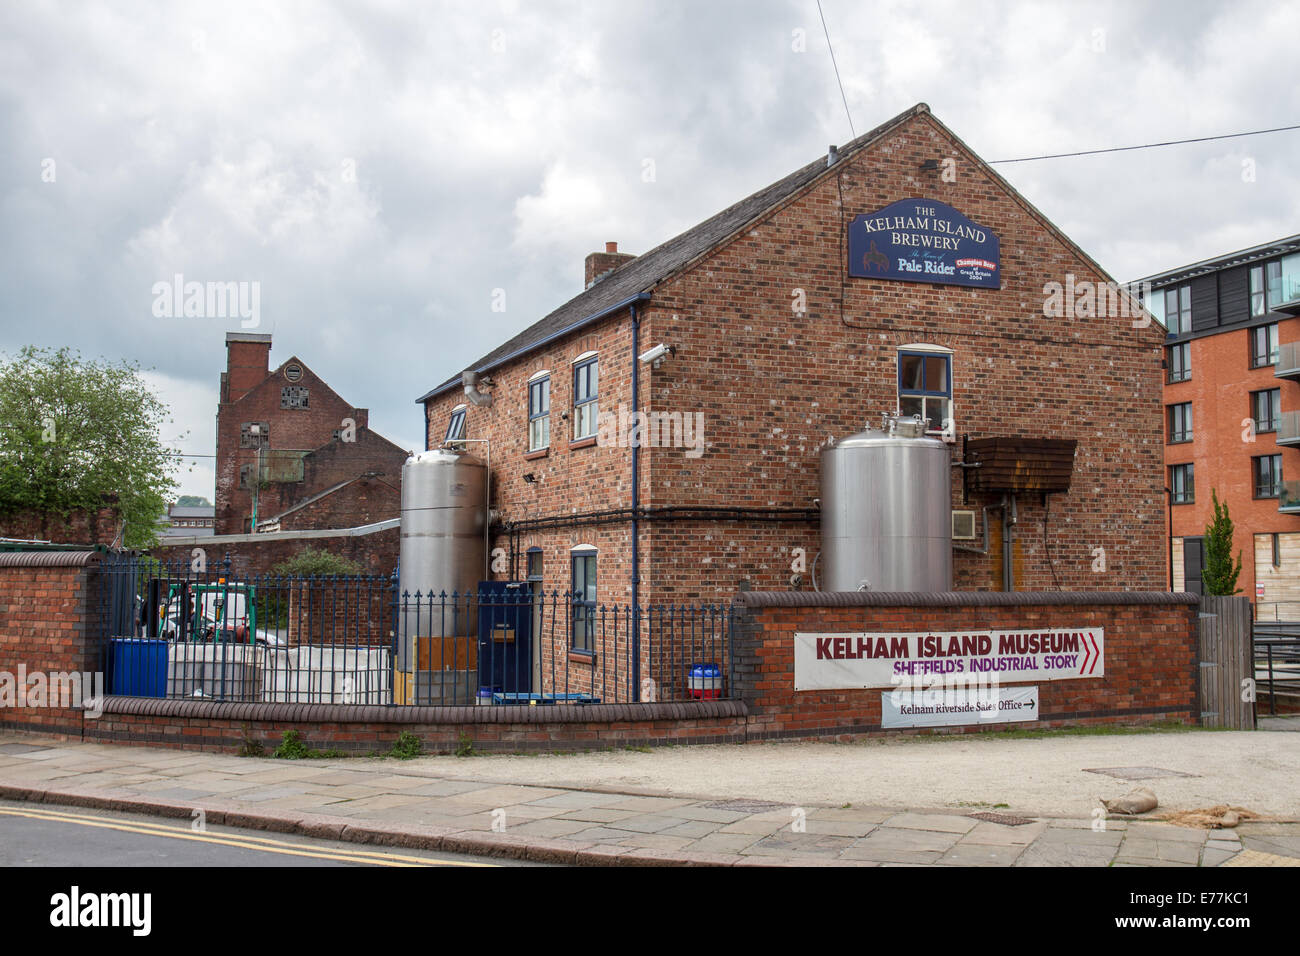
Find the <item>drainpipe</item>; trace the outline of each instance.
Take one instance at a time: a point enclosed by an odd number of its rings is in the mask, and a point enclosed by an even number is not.
[[[1002,531],[1002,541],[1003,551],[1002,558],[1004,591],[1014,591],[1013,566],[1012,531],[1017,523],[1015,499],[1015,495],[1006,495],[1003,500]]]
[[[640,438],[645,429],[638,429],[638,441],[633,445],[631,462],[632,480],[631,554],[632,576],[632,612],[633,620],[631,650],[632,668],[632,693],[634,702],[640,702],[640,678],[639,645],[640,628],[639,607],[639,466]],[[637,305],[634,301],[630,306],[632,323],[631,380],[632,404],[631,412],[634,422],[639,406],[639,368],[640,364],[639,333],[639,318]]]

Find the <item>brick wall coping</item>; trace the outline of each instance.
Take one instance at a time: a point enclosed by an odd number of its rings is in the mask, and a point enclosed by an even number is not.
[[[260,703],[205,701],[189,699],[142,698],[107,695],[102,698],[103,713],[143,716],[162,716],[182,718],[323,723],[460,724],[544,724],[669,721],[747,716],[748,708],[739,700],[613,704],[522,706],[432,706]]]
[[[1138,605],[1197,605],[1200,600],[1198,595],[1187,592],[1141,591],[1039,591],[1008,592],[994,591],[936,592],[886,592],[860,591],[841,592],[741,592],[734,597],[733,605],[752,608],[781,607],[973,607],[1006,606],[1111,606]]]
[[[19,551],[0,553],[0,567],[83,567],[99,561],[102,556],[100,552],[94,551]]]

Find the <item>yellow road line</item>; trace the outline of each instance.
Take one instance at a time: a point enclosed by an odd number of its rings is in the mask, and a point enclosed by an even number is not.
[[[116,822],[104,818],[42,809],[36,810],[0,808],[0,815],[15,816],[54,822],[62,822],[152,836],[160,836],[304,857],[391,866],[441,866],[489,867],[495,864],[427,858],[360,850],[306,849],[303,844],[258,837],[239,837],[190,831],[160,824]]]

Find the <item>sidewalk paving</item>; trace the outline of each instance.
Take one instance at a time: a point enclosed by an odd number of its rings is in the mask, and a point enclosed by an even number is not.
[[[290,761],[149,748],[58,741],[29,735],[0,734],[0,799],[27,800],[189,818],[202,809],[209,824],[247,827],[351,841],[572,864],[695,865],[1227,866],[1243,865],[1300,866],[1300,822],[1251,822],[1232,830],[1208,831],[1137,819],[1022,818],[988,807],[930,809],[865,806],[799,806],[745,798],[703,799],[654,793],[554,787],[453,778],[415,762],[373,758]]]

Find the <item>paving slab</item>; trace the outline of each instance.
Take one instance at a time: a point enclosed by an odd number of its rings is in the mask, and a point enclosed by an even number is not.
[[[947,853],[943,854],[937,862],[944,865],[971,866],[1012,866],[1025,850],[1025,845],[1001,845],[970,843],[962,842],[952,847]]]
[[[905,813],[891,815],[883,822],[886,827],[964,834],[975,828],[980,821],[961,815]]]

